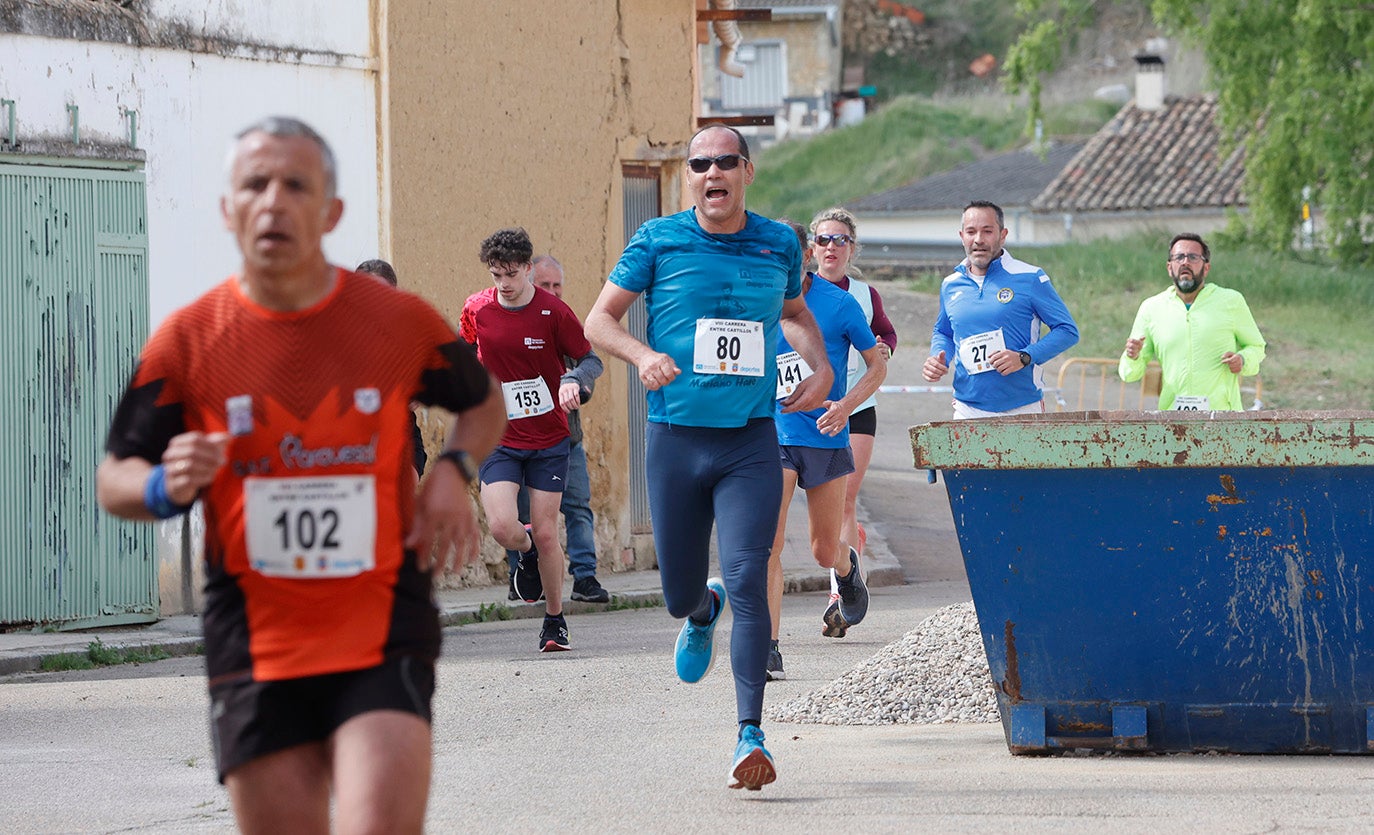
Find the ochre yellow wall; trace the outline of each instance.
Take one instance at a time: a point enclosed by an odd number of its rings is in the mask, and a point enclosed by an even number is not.
[[[382,195],[390,254],[403,286],[429,298],[455,323],[466,296],[489,285],[489,276],[477,257],[480,241],[498,228],[517,225],[528,229],[537,253],[551,253],[565,266],[565,299],[580,317],[586,314],[623,247],[620,168],[626,162],[664,163],[664,213],[676,210],[680,201],[680,162],[697,114],[694,9],[705,0],[638,0],[616,3],[572,3],[562,0],[406,2],[379,0],[379,22],[386,34],[379,68],[386,115],[381,139],[390,192]],[[626,391],[626,367],[605,357],[607,369],[583,415],[600,559],[630,560]],[[497,563],[500,554],[489,540],[484,545],[485,560]]]

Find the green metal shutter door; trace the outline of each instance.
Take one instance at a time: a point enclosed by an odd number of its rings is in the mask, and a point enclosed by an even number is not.
[[[627,365],[627,380],[631,516],[632,532],[648,534],[652,529],[645,470],[645,449],[647,410],[646,391],[634,365]],[[636,169],[623,172],[623,193],[624,239],[627,244],[643,222],[661,215],[659,195],[659,177],[657,169]],[[640,295],[628,310],[627,328],[637,339],[647,342],[647,314],[644,300]]]
[[[101,459],[110,418],[148,332],[146,210],[142,172],[0,164],[0,264],[4,271],[3,300],[11,316],[3,353],[5,447],[0,525],[0,623],[55,623],[69,628],[151,621],[157,617],[157,557],[152,526],[117,521],[101,513],[95,501],[95,469]]]

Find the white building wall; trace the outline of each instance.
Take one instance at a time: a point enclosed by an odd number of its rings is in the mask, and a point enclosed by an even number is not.
[[[261,0],[146,0],[150,17],[157,21],[179,23],[197,34],[257,44],[346,55],[368,55],[370,38],[369,3],[355,0],[292,0],[288,2]]]
[[[1057,244],[1104,239],[1109,240],[1152,232],[1168,238],[1179,232],[1188,231],[1205,235],[1224,229],[1228,221],[1225,212],[1217,209],[1138,212],[1105,212],[1072,215],[1067,221],[1062,213],[1031,212],[1023,209],[1007,209],[1005,220],[1008,230],[1007,247]],[[908,213],[856,214],[861,240],[871,242],[918,244],[948,243],[957,246],[962,245],[958,236],[959,216],[957,208],[946,213]]]
[[[377,105],[368,0],[277,3],[261,0],[151,0],[146,26],[213,40],[216,53],[0,32],[0,98],[15,100],[20,153],[27,141],[44,140],[50,147],[70,143],[71,125],[67,105],[77,105],[82,144],[127,145],[131,133],[127,110],[137,111],[136,145],[146,153],[151,327],[238,269],[240,260],[233,240],[223,226],[218,203],[225,181],[226,153],[234,133],[268,115],[293,115],[314,126],[331,144],[339,166],[339,193],[346,203],[342,221],[324,245],[332,262],[348,266],[378,255],[380,239]],[[182,600],[180,522],[175,520],[158,525],[159,584],[163,615],[196,608],[197,602]],[[190,515],[197,550],[202,540],[203,520],[198,511]],[[193,559],[195,598],[201,586],[199,554]]]
[[[896,243],[946,244],[961,245],[958,233],[960,222],[959,209],[952,209],[946,212],[933,213],[921,212],[885,212],[880,214],[856,212],[860,240],[865,241],[878,241]]]
[[[225,157],[232,136],[247,125],[267,115],[294,115],[313,125],[330,143],[339,162],[339,192],[346,204],[343,220],[326,242],[326,252],[333,261],[349,266],[377,254],[379,242],[376,91],[368,51],[368,2],[355,0],[333,4],[246,2],[211,4],[158,0],[153,9],[180,14],[195,10],[203,15],[202,32],[215,32],[222,18],[231,18],[239,37],[254,41],[248,25],[265,34],[256,43],[298,38],[291,52],[270,54],[246,45],[226,49],[233,57],[167,49],[0,33],[4,72],[0,79],[0,98],[15,99],[19,143],[33,139],[68,141],[71,133],[67,104],[78,106],[81,140],[125,144],[131,132],[125,110],[137,111],[137,146],[147,154],[150,316],[153,326],[238,268],[237,252],[219,217],[218,199],[223,190]],[[337,47],[354,50],[345,55],[326,52]]]

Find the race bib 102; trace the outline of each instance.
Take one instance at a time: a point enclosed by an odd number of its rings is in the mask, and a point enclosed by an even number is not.
[[[244,478],[244,519],[247,550],[251,568],[263,575],[302,579],[351,577],[375,567],[377,516],[375,480],[372,475],[281,478]]]

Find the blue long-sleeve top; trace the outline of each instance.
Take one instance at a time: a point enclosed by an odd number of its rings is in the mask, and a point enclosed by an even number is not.
[[[990,265],[981,280],[968,272],[967,260],[943,280],[940,291],[940,310],[932,331],[931,356],[944,350],[947,364],[954,369],[954,398],[972,407],[996,413],[1024,406],[1042,398],[1043,380],[1041,365],[1076,344],[1080,334],[1070,313],[1042,268],[1018,260],[1005,250]],[[969,337],[1000,329],[1006,349],[1027,352],[1033,364],[1005,377],[995,370],[971,374],[959,359],[958,345]],[[1050,329],[1042,337],[1042,324]]]

